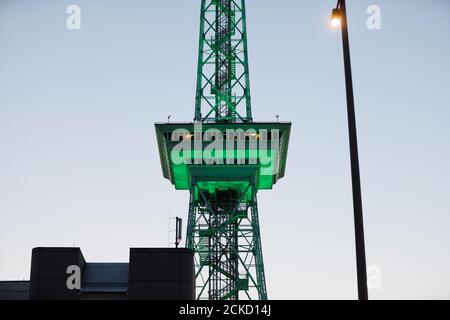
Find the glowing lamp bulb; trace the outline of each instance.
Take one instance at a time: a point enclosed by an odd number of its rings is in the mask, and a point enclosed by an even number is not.
[[[331,20],[330,22],[331,26],[335,28],[338,27],[341,23],[341,14],[340,9],[333,9],[332,14]]]

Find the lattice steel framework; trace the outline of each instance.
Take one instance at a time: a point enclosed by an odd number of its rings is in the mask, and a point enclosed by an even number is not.
[[[237,187],[224,190],[203,188],[201,181],[193,184],[191,190],[188,227],[187,246],[195,251],[196,277],[196,283],[198,299],[219,300],[237,300],[241,298],[252,299],[267,299],[263,261],[255,186],[247,183],[242,183]]]
[[[238,175],[233,178],[239,181],[231,182],[220,178],[220,167],[213,176],[199,179],[192,177],[190,193],[189,218],[186,245],[195,251],[196,263],[196,282],[198,299],[221,300],[236,300],[241,298],[256,299],[267,299],[256,195],[255,179],[246,179]],[[247,43],[245,0],[201,0],[200,38],[195,112],[194,121],[213,123],[248,123],[252,122]]]
[[[201,9],[200,36],[195,115],[195,121],[220,122],[252,122],[247,45],[247,37],[245,7],[245,0],[201,0]]]

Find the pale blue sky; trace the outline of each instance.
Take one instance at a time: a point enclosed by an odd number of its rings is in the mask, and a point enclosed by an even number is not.
[[[31,248],[38,246],[73,246],[75,238],[88,261],[127,261],[129,246],[166,246],[168,237],[168,215],[187,217],[188,193],[176,191],[161,175],[153,124],[171,114],[173,121],[188,121],[193,119],[200,0],[96,0],[28,0],[0,0],[0,280],[29,278]],[[450,298],[450,3],[446,0],[348,0],[348,8],[358,128],[368,264],[380,266],[382,274],[382,289],[370,292],[371,298]],[[247,6],[253,110],[255,121],[274,120],[277,112],[281,120],[294,122],[286,176],[272,191],[259,192],[260,219],[269,298],[275,299],[356,298],[356,275],[344,80],[340,33],[328,26],[330,12],[336,0],[247,0]],[[73,32],[66,29],[66,7],[76,3],[82,8],[82,30]],[[373,3],[381,7],[383,29],[373,32],[366,28],[366,8]]]

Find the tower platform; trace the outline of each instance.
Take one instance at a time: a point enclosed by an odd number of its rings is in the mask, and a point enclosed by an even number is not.
[[[230,186],[238,181],[248,181],[255,185],[256,189],[271,189],[276,182],[284,176],[291,128],[291,122],[252,122],[250,123],[204,123],[200,124],[190,123],[159,123],[155,125],[163,176],[171,182],[177,190],[189,190],[194,179],[198,181],[209,181],[213,184],[220,187]]]

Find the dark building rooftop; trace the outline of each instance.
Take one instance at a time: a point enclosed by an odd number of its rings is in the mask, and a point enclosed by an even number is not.
[[[128,292],[129,263],[86,263],[85,270],[82,281],[83,285],[81,291],[86,292]]]
[[[0,300],[26,300],[28,299],[30,282],[28,281],[0,281]]]
[[[188,249],[162,248],[130,248],[130,263],[92,263],[86,262],[80,248],[41,248],[33,248],[32,255],[30,281],[0,281],[0,300],[44,300],[48,299],[57,300],[77,300],[81,299],[96,300],[123,300],[127,299],[138,300],[193,300],[195,296],[195,283],[193,251]],[[71,266],[79,266],[81,289],[69,289],[67,283],[68,278],[73,274],[67,270]]]

